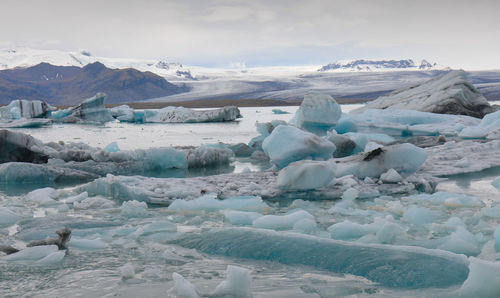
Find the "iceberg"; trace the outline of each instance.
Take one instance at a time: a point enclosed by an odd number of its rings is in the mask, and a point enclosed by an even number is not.
[[[147,123],[192,123],[215,122],[233,121],[242,117],[238,108],[234,106],[228,106],[216,109],[206,110],[195,110],[182,107],[173,107],[171,106],[160,109],[138,110],[127,108],[129,106],[121,106],[113,109],[112,112],[120,122]]]
[[[100,177],[94,174],[82,171],[45,165],[38,164],[10,162],[8,163],[0,164],[0,182],[3,183],[19,184],[26,183],[39,183],[41,184],[77,182],[87,182]]]
[[[11,162],[21,162],[42,163],[46,163],[48,159],[47,152],[44,152],[45,146],[42,142],[29,135],[4,129],[0,129],[0,163]]]
[[[35,100],[31,101],[27,100],[13,100],[6,106],[0,107],[0,119],[14,120],[18,120],[22,118],[45,118],[50,117],[51,111],[56,109],[43,101]]]
[[[462,70],[454,70],[424,82],[408,88],[395,91],[388,95],[379,97],[379,98],[352,112],[355,113],[363,112],[367,109],[407,109],[435,113],[446,114],[465,115],[480,118],[487,114],[496,111],[490,105],[487,100],[472,84],[468,82],[466,73]]]
[[[478,172],[490,168],[500,166],[500,157],[497,153],[500,148],[500,140],[496,140],[485,142],[475,142],[471,140],[463,141],[450,141],[438,146],[429,147],[424,149],[427,154],[428,158],[422,166],[420,171],[436,176],[443,176],[467,173]],[[474,162],[463,164],[465,158]]]
[[[30,119],[20,118],[22,119],[10,120],[6,121],[2,120],[0,120],[0,128],[36,128],[44,126],[51,123],[53,121],[50,119],[46,119],[40,118],[34,119]]]
[[[104,102],[107,95],[103,93],[97,93],[95,96],[85,100],[78,105],[77,106],[62,110],[59,110],[52,113],[52,117],[53,121],[57,122],[72,123],[87,123],[102,123],[114,120],[109,110],[104,106]]]
[[[396,288],[420,288],[443,287],[462,284],[466,279],[469,273],[468,262],[465,256],[453,254],[444,251],[412,247],[353,243],[288,232],[280,232],[251,228],[222,228],[206,231],[200,234],[185,234],[170,242],[189,248],[194,248],[205,253],[232,257],[279,262],[285,264],[304,265],[339,273],[351,274],[363,277],[387,287]]]
[[[476,126],[480,123],[479,119],[469,116],[440,114],[404,109],[364,109],[362,112],[345,115],[342,116],[356,123],[359,132],[380,133],[401,137],[418,136],[434,136],[438,135],[451,136],[458,136],[463,129],[472,126]]]
[[[331,96],[315,92],[308,92],[305,96],[300,106],[291,122],[293,124],[300,128],[313,132],[325,132],[330,128],[336,125],[341,115],[341,110],[340,106]]]
[[[379,177],[384,173],[392,169],[400,175],[409,174],[415,172],[420,168],[427,158],[427,154],[424,149],[415,146],[407,143],[404,143],[376,149],[370,152],[337,159],[335,159],[336,163],[336,176],[340,177],[348,175],[353,175],[359,178],[372,177]]]
[[[266,137],[262,145],[264,152],[268,155],[272,162],[280,168],[283,168],[292,162],[305,159],[324,160],[330,159],[332,157],[335,150],[335,145],[327,140],[293,126],[283,125],[278,125],[267,138]]]
[[[277,183],[279,188],[285,190],[303,190],[314,189],[326,186],[331,183],[335,175],[334,168],[335,164],[318,161],[301,160],[301,161],[293,162],[279,172]]]

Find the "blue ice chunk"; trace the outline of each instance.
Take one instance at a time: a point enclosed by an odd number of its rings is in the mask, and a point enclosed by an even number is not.
[[[381,132],[396,136],[402,136],[403,132],[406,134],[411,134],[415,136],[420,135],[458,135],[465,127],[479,125],[479,119],[467,116],[429,113],[412,110],[394,109],[368,109],[359,114],[355,114],[351,113],[345,117],[356,123],[359,131]]]
[[[95,96],[90,98],[83,101],[77,106],[62,110],[57,111],[52,113],[52,119],[63,122],[91,122],[102,123],[114,120],[115,119],[111,116],[111,112],[105,107],[104,102],[107,94],[101,93],[97,93]]]
[[[104,148],[103,149],[104,151],[112,153],[110,152],[116,152],[120,151],[118,144],[115,142],[113,142],[111,143]]]
[[[205,253],[225,256],[259,260],[273,261],[285,264],[299,265],[305,265],[338,273],[346,273],[361,276],[387,287],[402,288],[414,288],[445,287],[462,284],[466,279],[469,272],[467,259],[463,256],[436,250],[413,247],[353,243],[288,232],[280,232],[250,228],[223,228],[206,231],[200,234],[186,234],[171,242],[189,248],[194,248]]]
[[[265,153],[270,157],[271,161],[279,167],[282,168],[286,166],[292,162],[304,159],[326,160],[331,158],[335,149],[335,145],[327,140],[293,126],[280,125],[274,129],[272,133],[264,140],[262,147]]]
[[[404,212],[403,217],[404,220],[415,225],[421,225],[428,224],[433,222],[433,218],[429,211],[426,208],[413,205],[414,206],[411,206]]]
[[[350,118],[341,116],[341,117],[338,122],[334,127],[335,131],[339,134],[343,134],[349,132],[357,132],[358,130],[357,126],[354,121],[353,122]]]
[[[304,98],[299,108],[296,113],[293,123],[298,127],[303,128],[310,131],[323,130],[325,131],[336,125],[341,115],[341,110],[340,106],[331,96],[315,92],[309,92]]]
[[[290,114],[289,112],[279,109],[272,109],[272,112],[275,114]]]

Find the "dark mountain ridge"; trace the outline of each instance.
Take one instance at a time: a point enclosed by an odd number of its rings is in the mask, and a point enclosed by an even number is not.
[[[69,66],[56,66],[46,63],[41,63],[31,67],[0,70],[0,104],[6,104],[15,99],[42,100],[51,104],[62,105],[73,105],[79,103],[82,99],[90,97],[99,92],[104,92],[108,94],[107,103],[117,103],[139,101],[176,94],[189,91],[187,87],[174,85],[163,78],[151,72],[142,72],[132,68],[120,69],[111,69],[99,62],[94,62],[83,67]]]

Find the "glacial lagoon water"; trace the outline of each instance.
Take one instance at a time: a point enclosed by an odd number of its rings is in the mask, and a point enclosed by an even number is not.
[[[225,279],[227,265],[235,265],[249,269],[252,277],[252,290],[254,297],[350,297],[455,296],[465,277],[459,274],[455,283],[452,278],[445,284],[416,288],[386,281],[379,284],[366,278],[364,264],[356,263],[356,254],[348,257],[359,270],[359,275],[334,272],[326,266],[317,266],[304,255],[292,257],[280,256],[282,262],[269,261],[272,257],[239,258],[227,247],[219,248],[213,243],[206,243],[177,246],[179,237],[217,228],[230,229],[238,224],[231,224],[223,212],[215,210],[201,210],[187,208],[175,210],[162,206],[131,206],[127,209],[119,202],[102,197],[79,207],[68,208],[66,204],[46,205],[33,203],[25,195],[33,186],[13,192],[0,192],[0,208],[6,207],[22,218],[14,225],[0,224],[0,237],[3,242],[20,247],[32,240],[53,236],[55,230],[64,226],[71,228],[73,233],[68,252],[62,261],[49,265],[41,265],[0,261],[0,297],[168,297],[173,284],[172,273],[177,272],[193,283],[201,294],[210,295],[218,284]],[[484,239],[491,236],[477,207],[450,209],[443,209],[419,198],[405,195],[364,200],[356,203],[356,212],[332,211],[335,201],[295,201],[285,204],[266,202],[267,207],[257,204],[255,210],[241,209],[266,214],[283,215],[298,209],[305,210],[315,218],[316,225],[293,226],[294,232],[312,234],[326,251],[339,244],[320,240],[330,238],[329,226],[347,220],[365,225],[380,221],[387,226],[394,222],[389,216],[405,229],[405,239],[394,240],[394,245],[413,245],[422,247],[428,258],[433,258],[438,236],[446,232],[446,222],[456,216],[474,233],[476,241],[484,245],[481,254],[491,257],[491,243],[484,244]],[[274,114],[271,107],[241,108],[243,118],[232,123],[178,124],[131,124],[114,122],[99,126],[59,124],[37,129],[17,129],[43,141],[82,142],[91,146],[103,147],[114,141],[123,150],[168,146],[196,146],[215,143],[246,143],[258,134],[255,130],[255,122],[265,122],[276,119],[289,121],[298,107],[276,107],[291,114]],[[488,207],[500,201],[500,191],[491,186],[491,181],[500,175],[500,170],[493,169],[474,174],[452,176],[438,185],[436,190],[476,196]],[[408,223],[411,214],[404,213],[414,206],[427,208],[430,221],[427,226]],[[225,172],[262,169],[246,160],[236,160]],[[306,241],[292,234],[288,239],[276,239],[286,247],[292,247]],[[357,245],[371,242],[369,237],[379,237],[380,228],[376,234],[368,233],[358,241],[345,239]],[[245,245],[245,249],[265,251],[274,242],[272,232],[265,247]],[[232,230],[216,236],[231,244]],[[130,263],[134,269],[133,278],[125,274],[122,267]],[[319,257],[322,253],[301,246],[298,250],[301,254],[309,252]],[[343,250],[357,252],[356,247],[347,245]],[[162,173],[161,177],[180,176],[175,173]],[[260,236],[252,235],[249,241],[257,242]],[[345,106],[341,108],[345,112],[357,106]],[[459,259],[455,271],[463,269]],[[430,272],[438,279],[439,272]],[[402,257],[400,252],[393,257]]]

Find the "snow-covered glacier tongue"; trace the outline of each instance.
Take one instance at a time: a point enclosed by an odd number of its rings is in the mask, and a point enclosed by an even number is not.
[[[19,249],[18,253],[0,257],[0,295],[8,295],[13,285],[27,295],[50,296],[157,296],[166,295],[258,297],[404,296],[499,296],[500,210],[498,187],[499,146],[495,125],[497,116],[494,112],[481,119],[463,115],[449,115],[403,109],[369,109],[359,114],[345,114],[331,96],[310,93],[300,108],[283,107],[292,114],[274,114],[271,108],[242,108],[243,120],[234,122],[175,124],[145,124],[142,112],[123,106],[107,110],[109,116],[133,119],[99,126],[81,125],[92,134],[122,126],[120,134],[98,145],[79,142],[48,142],[42,137],[32,138],[28,133],[35,130],[0,130],[1,157],[0,172],[0,250]],[[222,130],[219,143],[190,146],[140,146],[140,136],[133,136],[137,146],[123,151],[120,141],[130,127],[145,128],[143,134],[158,141],[167,132],[189,127],[183,132],[198,136],[206,144],[205,128]],[[52,237],[62,226],[72,229],[72,237],[63,250],[48,246],[26,249],[27,243]],[[256,119],[262,120],[245,142],[231,143],[227,137],[243,125],[253,129]],[[150,111],[153,119],[186,121],[181,114],[168,114],[170,109]],[[60,126],[80,124],[57,124],[43,130],[57,133]],[[92,114],[65,111],[62,118]],[[221,119],[216,112],[209,119]]]

